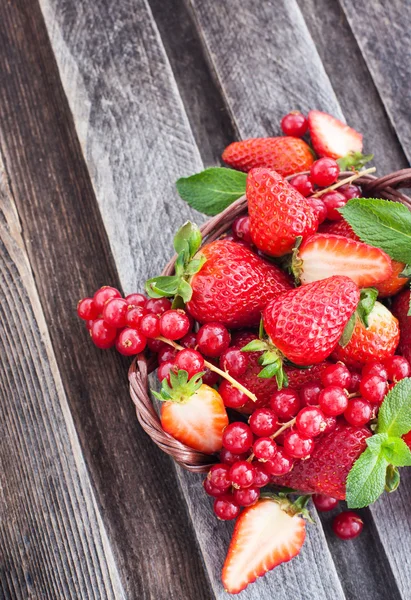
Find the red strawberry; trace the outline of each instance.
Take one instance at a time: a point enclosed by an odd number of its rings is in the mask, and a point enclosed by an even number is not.
[[[411,451],[411,431],[406,434],[402,436],[404,440],[410,449]]]
[[[308,115],[309,131],[312,145],[317,155],[321,157],[325,156],[337,159],[345,156],[351,152],[361,152],[363,147],[362,140],[362,135],[355,130],[329,114],[316,110],[311,110]]]
[[[212,322],[219,322],[233,328],[256,325],[260,322],[262,308],[278,293],[290,289],[291,285],[289,278],[276,266],[261,258],[245,246],[231,241],[221,239],[206,245],[197,253],[196,258],[205,257],[206,261],[199,272],[192,276],[190,283],[192,288],[192,298],[187,304],[187,309],[194,318],[201,323]]]
[[[378,248],[338,235],[320,233],[311,236],[304,241],[299,248],[297,257],[294,261],[293,269],[296,275],[300,279],[302,284],[306,284],[336,275],[341,275],[349,277],[360,287],[369,287],[385,280],[392,275],[391,259],[387,254]]]
[[[392,310],[394,314],[398,319],[400,328],[400,340],[398,348],[399,353],[403,355],[407,360],[411,362],[411,316],[408,316],[410,301],[410,291],[407,290],[402,292],[396,297],[392,306]]]
[[[251,236],[256,246],[265,253],[272,256],[281,256],[292,251],[298,236],[306,237],[315,232],[318,225],[317,217],[309,201],[277,173],[266,169],[252,169],[247,178],[246,193],[249,211]]]
[[[332,363],[325,361],[314,365],[310,368],[306,369],[302,369],[295,367],[288,366],[284,366],[284,370],[287,376],[288,380],[288,387],[298,391],[305,383],[319,382],[321,377],[321,373]]]
[[[298,555],[305,540],[305,520],[295,514],[289,514],[281,508],[278,502],[270,499],[264,499],[259,501],[251,507],[244,509],[237,521],[222,572],[222,579],[226,591],[231,594],[237,594],[258,578],[282,563],[290,560]]]
[[[265,167],[278,172],[284,177],[303,171],[308,170],[314,161],[313,155],[308,145],[303,140],[293,137],[274,137],[272,138],[254,138],[232,143],[224,151],[222,157],[224,161],[230,166],[236,169],[247,172],[253,168],[258,167]]]
[[[264,326],[273,343],[289,360],[298,365],[304,366],[322,362],[329,356],[341,336],[347,322],[355,310],[360,298],[359,288],[350,278],[341,276],[334,276],[277,295],[266,307],[263,314]]]
[[[311,456],[307,460],[296,461],[292,470],[289,474],[279,477],[272,477],[272,481],[278,485],[287,486],[302,492],[311,492],[323,494],[341,500],[345,499],[345,487],[347,476],[354,463],[366,448],[366,439],[371,436],[370,430],[365,427],[359,428],[340,422],[333,431],[318,438]]]
[[[398,344],[400,336],[398,321],[394,316],[385,306],[378,302],[376,302],[373,309],[368,316],[368,330],[358,317],[350,340],[345,347],[337,345],[332,356],[336,360],[344,362],[347,366],[356,367],[360,367],[366,363],[372,361],[380,361],[394,354]]]
[[[208,454],[221,450],[223,432],[228,424],[228,418],[220,393],[203,383],[193,394],[182,394],[177,400],[177,394],[172,401],[163,401],[161,408],[161,422],[163,430],[182,443],[192,448]],[[173,386],[173,392],[177,388]]]
[[[379,291],[379,296],[383,298],[395,295],[398,292],[407,284],[408,280],[409,279],[399,276],[405,267],[405,264],[397,261],[391,260],[392,274],[385,280],[379,283],[372,285]],[[357,241],[361,241],[346,220],[343,219],[339,221],[328,222],[321,225],[319,229],[320,233],[326,233],[340,235]]]

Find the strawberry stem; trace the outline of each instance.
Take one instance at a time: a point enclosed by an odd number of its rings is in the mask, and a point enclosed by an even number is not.
[[[227,373],[227,372],[220,369],[213,364],[205,360],[204,365],[211,370],[217,373],[222,377],[228,381],[235,387],[241,391],[249,398],[254,402],[257,402],[257,397],[251,392],[246,388]],[[186,349],[175,342],[166,338],[160,335],[157,339],[162,341],[172,346],[178,350],[183,350]]]
[[[326,188],[320,190],[313,194],[313,197],[319,197],[328,192],[336,189],[344,185],[352,182],[364,175],[372,173],[376,171],[376,167],[370,167],[370,168],[354,173],[353,175],[341,180],[334,184]]]

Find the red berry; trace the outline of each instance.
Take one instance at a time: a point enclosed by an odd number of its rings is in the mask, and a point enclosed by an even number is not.
[[[337,425],[337,421],[336,417],[332,416],[327,416],[326,414],[325,418],[326,426],[323,432],[323,434],[325,434],[329,433],[335,429]]]
[[[157,338],[160,334],[160,322],[158,316],[152,313],[148,313],[141,318],[139,325],[139,330],[145,337],[150,338]]]
[[[256,503],[260,496],[260,489],[256,486],[254,487],[250,487],[246,489],[234,489],[233,493],[234,501],[240,506],[245,507],[250,506]]]
[[[173,340],[177,340],[185,336],[188,332],[190,328],[190,321],[186,313],[182,310],[167,310],[160,316],[160,330],[162,335],[168,339]]]
[[[317,160],[311,165],[310,170],[310,178],[313,184],[315,184],[321,187],[327,187],[331,185],[337,181],[340,170],[337,162],[331,158],[325,157]]]
[[[101,314],[106,303],[106,302],[112,298],[120,298],[121,294],[116,288],[108,286],[104,286],[97,291],[94,295],[93,299],[95,307],[98,313]]]
[[[263,463],[258,461],[254,461],[250,464],[252,464],[255,470],[255,477],[254,486],[260,488],[266,486],[270,481],[270,476],[267,472],[265,468],[266,463]]]
[[[213,497],[219,497],[224,495],[226,491],[217,488],[213,486],[209,479],[208,480],[207,476],[203,482],[203,486],[207,494]]]
[[[253,412],[249,419],[249,425],[252,431],[256,436],[263,437],[269,437],[279,429],[278,420],[276,413],[272,409],[268,408],[259,408]]]
[[[340,500],[321,494],[314,494],[312,498],[315,506],[318,511],[323,512],[327,512],[332,510],[338,506]]]
[[[145,307],[148,312],[158,315],[160,315],[171,309],[172,304],[170,300],[166,298],[162,297],[157,299],[152,298],[147,301]]]
[[[388,376],[387,370],[383,363],[375,362],[371,362],[364,365],[362,369],[362,377],[364,377],[376,375],[381,378],[387,380]]]
[[[321,198],[327,210],[327,217],[329,220],[338,221],[342,220],[342,216],[337,209],[343,207],[347,202],[345,196],[337,191],[331,191],[322,195]]]
[[[240,461],[233,464],[230,468],[229,473],[229,477],[234,487],[243,488],[247,488],[253,485],[255,480],[255,470],[251,463],[244,461]]]
[[[234,464],[234,463],[239,461],[246,460],[247,456],[247,453],[239,454],[235,454],[233,453],[229,450],[223,447],[220,452],[220,461],[223,463],[230,465]]]
[[[157,376],[160,382],[164,381],[162,380],[166,378],[167,378],[168,383],[170,383],[170,372],[172,368],[173,370],[174,365],[174,361],[172,360],[167,360],[160,363],[157,370]]]
[[[176,356],[174,364],[177,370],[185,370],[188,374],[189,379],[204,369],[204,359],[202,355],[197,351],[192,349],[185,349],[178,352]]]
[[[338,187],[338,191],[344,195],[347,200],[347,201],[353,198],[358,198],[362,196],[361,191],[359,187],[353,184],[343,184],[345,185]]]
[[[347,408],[344,413],[344,416],[347,422],[356,427],[361,427],[370,421],[372,413],[372,408],[370,403],[363,398],[359,397],[350,400]]]
[[[328,211],[326,206],[322,200],[323,199],[312,196],[309,196],[307,199],[314,210],[318,220],[318,224],[320,224],[324,222],[327,217]]]
[[[293,111],[283,117],[281,121],[281,128],[285,135],[299,138],[303,137],[306,132],[308,128],[308,120],[303,114],[298,111]]]
[[[144,307],[138,306],[134,307],[128,309],[126,315],[125,319],[126,321],[126,325],[134,329],[138,329],[142,318],[148,312]]]
[[[173,363],[178,352],[175,348],[167,345],[159,350],[157,359],[159,364],[166,361],[173,361]]]
[[[289,456],[293,458],[300,459],[309,457],[314,447],[314,440],[309,438],[302,437],[302,435],[297,431],[290,431],[285,435],[284,440],[284,450]]]
[[[127,302],[129,306],[134,306],[145,307],[148,300],[143,294],[137,293],[132,293],[134,294],[129,294],[125,299]]]
[[[207,323],[201,327],[197,333],[197,344],[199,349],[205,356],[212,357],[218,357],[229,347],[230,341],[230,335],[226,327],[220,323]]]
[[[348,405],[348,399],[347,395],[344,390],[340,387],[336,386],[328,386],[321,391],[319,397],[319,404],[321,408],[325,415],[330,416],[337,416],[342,414],[346,409]]]
[[[284,448],[278,447],[276,456],[270,461],[264,463],[264,470],[271,475],[275,476],[279,476],[284,475],[290,472],[293,466],[294,462],[290,455],[287,454]]]
[[[124,355],[128,356],[135,355],[141,353],[145,349],[147,341],[146,337],[142,335],[139,331],[131,328],[124,328],[119,334],[116,341],[116,348],[118,352]]]
[[[323,389],[320,383],[314,382],[308,382],[310,383],[303,384],[299,391],[300,400],[303,406],[314,406],[319,404],[319,395],[322,389]]]
[[[268,437],[261,437],[256,440],[253,445],[253,452],[255,456],[258,460],[265,461],[272,460],[277,452],[277,446],[276,442],[272,439]]]
[[[209,471],[207,477],[213,486],[219,489],[226,491],[231,487],[231,481],[229,473],[230,469],[228,465],[220,463],[212,466]]]
[[[351,381],[349,386],[347,390],[350,394],[353,393],[358,392],[362,376],[358,371],[351,371]]]
[[[110,348],[114,345],[117,333],[116,329],[107,325],[103,319],[98,319],[93,322],[91,329],[91,337],[93,342],[98,348],[102,349],[106,349]]]
[[[94,320],[87,320],[85,324],[86,324],[86,329],[90,331],[94,322]]]
[[[98,311],[94,303],[93,298],[85,298],[80,300],[77,306],[77,313],[80,318],[84,320],[95,320],[98,316]]]
[[[221,354],[220,359],[220,368],[223,370],[228,372],[231,376],[235,378],[240,376],[244,374],[247,370],[248,360],[246,354],[239,349],[240,348],[230,347]]]
[[[359,515],[352,511],[347,511],[341,513],[334,518],[332,526],[334,532],[336,536],[343,540],[348,540],[353,539],[358,536],[361,532],[363,528],[363,522]]]
[[[270,400],[270,405],[279,418],[284,420],[293,418],[299,411],[301,404],[298,394],[294,389],[288,388],[274,393]]]
[[[325,416],[319,407],[308,406],[300,410],[296,418],[296,428],[301,435],[308,438],[312,438],[321,434],[326,427]]]
[[[330,364],[322,371],[321,376],[321,381],[324,387],[333,386],[338,386],[347,390],[351,382],[351,374],[349,370],[346,365],[340,362],[335,363],[337,364]]]
[[[384,365],[386,369],[388,379],[393,382],[397,382],[406,377],[409,377],[411,374],[411,368],[410,364],[406,358],[398,355],[394,355],[384,360]]]
[[[218,498],[214,501],[214,505],[213,507],[215,515],[221,520],[230,520],[234,519],[238,516],[240,512],[240,508],[235,502],[234,498],[232,494],[226,494]]]
[[[230,383],[226,380],[223,380],[219,387],[219,392],[223,400],[225,406],[236,409],[241,407],[245,405],[249,398],[240,390],[235,387]]]
[[[122,298],[112,298],[106,302],[103,308],[103,318],[108,325],[117,329],[122,328],[126,326],[126,317],[128,310],[128,305],[126,300]]]
[[[167,348],[171,347],[166,343],[161,340],[157,339],[148,339],[147,341],[147,345],[150,350],[155,353],[157,353],[162,349],[167,347]]]
[[[197,338],[195,333],[191,332],[189,332],[181,339],[179,343],[186,348],[188,348],[195,349],[197,345]]]
[[[360,384],[360,392],[361,396],[373,404],[381,404],[385,396],[387,389],[387,380],[377,375],[368,376],[363,377]]]
[[[249,451],[253,443],[253,435],[249,426],[241,422],[235,422],[228,425],[224,430],[222,443],[224,447],[234,453],[243,453]]]
[[[243,216],[236,218],[232,225],[232,230],[235,237],[247,243],[248,244],[252,244],[252,240],[250,232],[250,222],[248,216]]]
[[[300,174],[293,177],[289,180],[290,185],[291,185],[305,197],[310,196],[314,191],[312,183],[307,175]]]

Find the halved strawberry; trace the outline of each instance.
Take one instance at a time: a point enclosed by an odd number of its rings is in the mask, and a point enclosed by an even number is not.
[[[326,156],[336,159],[341,158],[352,152],[361,152],[363,147],[361,134],[355,130],[329,114],[316,110],[311,110],[308,115],[309,129],[312,145],[317,155],[321,157]]]
[[[380,249],[355,240],[338,235],[321,233],[310,236],[302,243],[294,260],[294,272],[303,285],[333,276],[340,275],[349,277],[360,287],[368,287],[386,280],[392,273],[391,258]]]
[[[298,555],[305,540],[305,522],[303,518],[285,512],[276,501],[269,499],[262,499],[252,506],[245,509],[237,520],[233,535],[223,569],[222,574],[223,583],[227,592],[233,594],[239,593],[258,578],[282,563],[290,560]]]

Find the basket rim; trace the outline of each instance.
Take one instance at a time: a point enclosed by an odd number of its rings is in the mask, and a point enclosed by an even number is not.
[[[144,430],[158,447],[173,458],[179,465],[189,471],[201,473],[208,472],[209,468],[217,462],[217,456],[203,453],[186,446],[167,433],[162,428],[160,418],[150,395],[148,387],[148,375],[157,368],[155,356],[147,358],[143,353],[136,356],[131,365],[128,374],[130,395],[136,409],[137,419]],[[411,198],[399,191],[400,188],[411,187],[411,168],[399,170],[381,177],[367,174],[354,181],[373,197],[378,197],[402,203],[411,211]],[[234,220],[245,212],[247,208],[247,201],[245,195],[238,199],[217,215],[205,221],[200,228],[203,238],[201,247],[215,240],[229,230]],[[175,254],[163,269],[162,275],[169,275],[173,273],[176,256]],[[341,172],[338,179],[349,177],[353,172]],[[284,178],[290,181],[297,173]],[[298,174],[309,174],[307,170]]]

